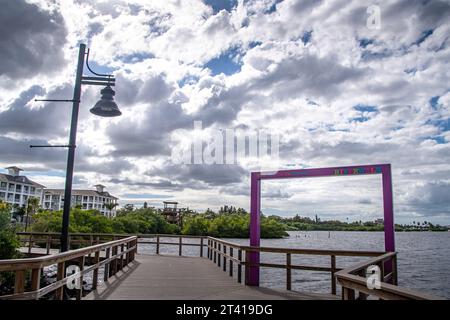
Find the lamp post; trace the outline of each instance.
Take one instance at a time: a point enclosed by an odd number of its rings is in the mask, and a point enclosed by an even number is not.
[[[35,145],[29,147],[68,147],[68,153],[65,187],[62,225],[61,238],[61,246],[60,251],[64,252],[69,250],[69,223],[71,203],[74,162],[75,158],[76,136],[79,109],[81,94],[81,89],[82,85],[101,85],[106,87],[101,90],[101,99],[89,110],[93,114],[104,117],[111,117],[120,116],[121,113],[113,99],[115,93],[110,86],[115,86],[115,78],[111,75],[100,74],[93,71],[89,65],[89,48],[86,52],[86,44],[79,44],[78,62],[73,97],[71,100],[43,99],[34,101],[73,102],[71,121],[69,143],[68,145],[62,145],[54,146],[50,145],[40,146]],[[97,76],[94,77],[90,76],[83,76],[83,72],[86,58],[86,66],[90,72]]]

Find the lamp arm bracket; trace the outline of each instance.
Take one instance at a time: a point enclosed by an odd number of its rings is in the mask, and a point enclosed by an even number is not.
[[[98,76],[103,77],[113,78],[113,75],[105,74],[100,74],[92,70],[89,64],[89,57],[90,49],[88,48],[86,55],[86,66],[89,71],[93,74]]]

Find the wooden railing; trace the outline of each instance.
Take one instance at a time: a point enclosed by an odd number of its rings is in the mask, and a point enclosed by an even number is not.
[[[59,249],[61,233],[28,232],[16,232],[23,247],[27,248],[27,255],[40,255],[45,254],[47,255],[51,253],[51,249]],[[68,246],[72,249],[77,249],[81,247],[93,246],[93,245],[107,242],[135,235],[114,234],[94,233],[71,233],[69,236],[69,241]],[[38,247],[44,249],[44,251],[37,251]]]
[[[93,233],[71,233],[69,236],[69,248],[75,248],[84,247],[132,236],[136,236],[139,240],[139,243],[155,245],[155,253],[160,254],[162,245],[178,246],[178,255],[183,256],[183,247],[199,247],[199,256],[203,258],[206,245],[206,236],[175,235],[165,234],[115,234]],[[27,248],[25,254],[34,255],[50,254],[52,249],[58,249],[60,242],[60,233],[25,232],[18,232],[19,239],[23,248]],[[182,241],[184,239],[192,239],[199,240],[195,243]],[[177,242],[169,242],[164,239],[177,239]]]
[[[178,255],[183,256],[183,247],[199,247],[199,257],[204,257],[204,248],[208,249],[205,257],[213,262],[231,277],[236,276],[237,282],[242,283],[248,268],[252,266],[257,266],[265,268],[271,268],[286,269],[286,290],[292,290],[292,270],[303,270],[325,272],[330,272],[331,294],[337,294],[337,284],[342,285],[342,299],[367,299],[370,295],[380,299],[441,299],[441,298],[397,286],[397,257],[395,252],[390,253],[375,251],[322,250],[318,249],[304,249],[246,246],[207,236],[170,235],[162,234],[144,234],[136,235],[110,234],[70,234],[70,245],[75,246],[91,246],[84,249],[79,249],[71,252],[83,252],[83,250],[97,247],[99,243],[106,241],[113,243],[131,238],[135,239],[133,252],[137,253],[137,243],[143,243],[155,245],[155,254],[161,254],[161,247],[165,245],[172,246],[178,246]],[[45,245],[48,253],[52,245],[59,245],[59,233],[19,233],[23,241],[27,246],[30,254],[35,244]],[[273,263],[261,262],[257,264],[250,264],[249,257],[250,252],[271,253],[277,253],[285,256],[285,263]],[[296,265],[292,263],[294,255],[323,256],[329,256],[329,266]],[[366,274],[368,268],[375,265],[379,267],[381,272],[381,289],[368,289]],[[344,269],[339,267],[337,263],[338,257],[366,257],[370,259]],[[196,242],[186,242],[182,239],[199,240]],[[118,254],[113,252],[114,257],[110,257],[107,261],[111,261]],[[174,243],[165,239],[177,239]],[[0,273],[3,267],[0,263]]]
[[[139,243],[143,243],[155,245],[155,254],[161,254],[161,246],[165,245],[174,246],[178,246],[178,255],[181,256],[183,255],[183,247],[199,247],[199,257],[204,257],[204,249],[206,245],[206,241],[205,240],[209,237],[203,236],[179,235],[152,234],[141,234],[137,236],[140,240]],[[199,241],[195,243],[189,242],[183,242],[183,239],[194,239]],[[164,239],[168,239],[173,238],[178,240],[176,242],[172,242],[164,241]],[[155,239],[153,240],[146,240],[148,239]]]
[[[366,300],[369,296],[383,300],[441,300],[442,298],[428,294],[423,293],[413,290],[397,286],[397,261],[396,252],[390,252],[349,267],[336,273],[336,278],[338,282],[342,287],[342,300]],[[369,287],[367,275],[368,268],[374,266],[378,267],[379,275],[374,278],[379,283],[372,283]]]
[[[333,250],[304,249],[243,246],[219,239],[208,237],[208,258],[215,263],[225,271],[227,271],[227,260],[229,275],[233,277],[233,264],[237,263],[237,281],[242,283],[242,268],[248,269],[251,266],[257,266],[267,268],[280,268],[286,270],[286,290],[292,290],[292,270],[300,270],[330,272],[331,293],[336,295],[336,282],[335,273],[342,269],[337,267],[337,257],[341,256],[352,257],[371,257],[378,256],[384,253],[375,251],[355,251]],[[326,256],[330,257],[330,266],[319,266],[297,265],[292,264],[292,255],[303,255]],[[285,255],[285,263],[281,264],[262,262],[255,264],[250,264],[249,259],[250,252],[271,253],[276,253]]]
[[[137,247],[137,236],[133,236],[125,238],[65,252],[36,258],[5,260],[0,260],[0,272],[13,272],[15,275],[14,294],[0,296],[0,299],[38,299],[50,293],[54,292],[54,299],[58,300],[63,299],[64,286],[76,277],[79,277],[79,282],[83,284],[83,275],[93,271],[92,289],[96,289],[98,280],[99,267],[104,266],[104,281],[134,260]],[[57,265],[57,277],[56,281],[40,289],[41,275],[43,268],[51,265]],[[66,267],[72,263],[78,266],[79,270],[76,274],[66,275]],[[81,299],[83,294],[83,288],[81,284],[76,290],[76,299]],[[30,277],[29,286],[26,286],[28,273]]]

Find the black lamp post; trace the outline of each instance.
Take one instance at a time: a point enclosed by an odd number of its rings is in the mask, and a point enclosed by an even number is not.
[[[70,132],[69,145],[63,146],[53,146],[49,145],[41,146],[29,146],[32,147],[68,147],[68,154],[66,175],[63,213],[61,237],[61,246],[60,251],[64,252],[69,250],[69,223],[72,193],[73,171],[74,166],[76,142],[76,136],[79,108],[81,93],[81,85],[101,85],[106,87],[101,90],[101,98],[90,111],[93,114],[104,117],[111,117],[120,116],[121,113],[113,99],[115,93],[110,86],[115,86],[115,78],[111,75],[99,74],[93,71],[89,65],[89,48],[86,52],[86,44],[80,44],[79,49],[78,62],[75,83],[73,98],[72,100],[59,100],[53,99],[35,100],[38,101],[48,101],[73,102],[72,112]],[[86,66],[90,72],[97,76],[94,77],[83,76],[83,72],[85,61],[86,56]]]

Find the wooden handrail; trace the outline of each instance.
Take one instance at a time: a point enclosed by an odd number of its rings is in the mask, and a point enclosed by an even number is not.
[[[14,294],[0,296],[0,299],[38,299],[51,292],[55,292],[55,299],[63,299],[63,294],[64,286],[76,276],[82,280],[83,275],[93,271],[95,282],[93,285],[94,289],[97,284],[98,270],[101,266],[105,266],[105,279],[107,279],[135,259],[135,255],[137,248],[137,236],[132,236],[126,238],[112,241],[66,252],[34,258],[4,260],[0,260],[0,271],[15,271],[15,279]],[[57,264],[58,270],[57,277],[57,281],[40,289],[40,276],[42,268],[53,264]],[[74,275],[65,275],[65,268],[67,262],[77,262],[80,271]],[[31,291],[25,292],[25,271],[31,270]],[[95,256],[94,264],[85,267],[86,256],[91,255],[93,252]],[[76,299],[82,299],[82,286],[76,289]],[[107,252],[106,257],[102,260],[99,253],[104,250]],[[114,253],[109,255],[111,248]],[[110,265],[114,265],[111,271]]]
[[[367,299],[367,296],[373,296],[380,299],[387,300],[442,300],[444,299],[430,294],[419,292],[415,290],[400,287],[394,284],[386,283],[386,279],[396,279],[397,276],[396,271],[396,252],[389,252],[382,255],[351,266],[336,273],[335,276],[338,282],[342,287],[342,298],[345,300],[351,300],[355,299],[356,295],[355,291],[359,292],[358,299]],[[380,279],[379,288],[369,288],[366,277],[360,276],[364,272],[364,276],[368,267],[382,265]],[[391,263],[393,268],[388,278],[384,273],[384,263]]]
[[[110,275],[122,267],[123,261],[117,262],[117,247],[130,244],[126,242],[131,238],[135,238],[134,252],[137,253],[137,243],[155,244],[155,253],[160,254],[160,245],[179,246],[178,255],[183,255],[182,248],[186,246],[200,247],[199,257],[203,257],[203,247],[207,247],[207,254],[206,258],[212,261],[219,267],[228,272],[230,276],[234,276],[234,263],[237,267],[237,281],[242,283],[242,268],[246,269],[252,266],[286,269],[286,289],[291,291],[292,281],[292,275],[291,270],[301,270],[330,272],[331,293],[336,295],[336,281],[342,286],[342,299],[355,299],[355,292],[359,292],[358,299],[365,299],[370,295],[382,299],[441,299],[441,298],[397,286],[397,273],[396,252],[368,251],[336,250],[289,248],[257,247],[242,245],[213,237],[207,236],[174,235],[170,234],[140,234],[136,235],[89,233],[70,234],[72,244],[80,244],[88,241],[92,244],[94,236],[97,243],[102,239],[111,237],[120,239],[60,254],[38,258],[10,260],[6,263],[0,262],[0,271],[16,271],[16,284],[22,285],[24,275],[23,271],[28,269],[39,270],[48,265],[58,263],[58,267],[64,261],[73,260],[83,256],[94,254],[97,256],[101,250],[106,250],[106,258],[94,266],[105,264]],[[292,264],[292,255],[307,255],[330,256],[330,266],[312,266]],[[285,254],[285,263],[269,263],[261,262],[251,265],[247,258],[250,252],[260,252]],[[381,272],[381,289],[368,289],[365,274],[367,268],[372,265],[379,265]],[[33,238],[43,236],[58,244],[58,240],[51,238],[55,236],[59,237],[60,233],[48,233],[20,232],[19,235],[28,237],[23,241],[29,241],[28,247],[31,249],[33,241],[41,243],[46,241],[39,241]],[[336,258],[345,256],[350,257],[369,257],[370,259],[352,265],[344,269],[337,267]],[[183,238],[199,239],[199,243],[183,242]],[[162,238],[174,238],[178,240],[173,242],[161,241]],[[82,271],[83,275],[93,269],[88,266]],[[89,236],[88,240],[74,239],[78,237],[85,237]],[[150,241],[145,241],[146,237],[157,239]],[[22,266],[19,260],[27,266]],[[36,271],[31,275],[36,277]],[[389,273],[385,272],[385,265]],[[22,293],[23,297],[29,293]],[[94,271],[98,271],[98,266]]]
[[[242,282],[241,278],[241,267],[248,268],[251,266],[256,266],[270,268],[277,268],[286,269],[286,289],[291,291],[292,283],[292,275],[291,270],[304,270],[313,271],[330,272],[331,290],[331,294],[336,294],[336,283],[335,272],[342,270],[336,266],[336,257],[340,256],[361,257],[371,257],[383,255],[386,252],[378,251],[360,251],[338,250],[311,249],[289,248],[259,247],[241,245],[224,240],[211,237],[207,237],[208,243],[209,259],[214,261],[220,268],[221,264],[226,272],[226,258],[229,262],[229,268],[233,269],[233,263],[237,263],[238,269],[238,282]],[[282,264],[260,262],[252,265],[247,259],[243,259],[242,253],[243,251],[246,258],[249,252],[257,252],[278,253],[286,255],[286,262]],[[330,256],[330,267],[324,266],[316,266],[298,265],[292,264],[292,255],[307,255]],[[238,258],[230,256],[224,249],[228,247],[239,251],[240,255]]]

